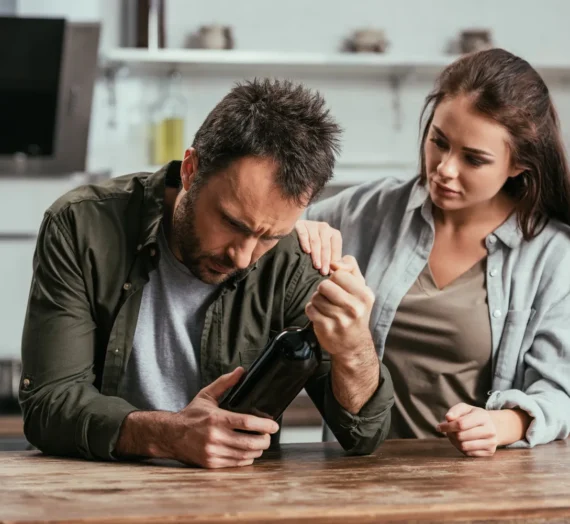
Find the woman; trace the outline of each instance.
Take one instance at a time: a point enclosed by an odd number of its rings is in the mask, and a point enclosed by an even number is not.
[[[306,220],[296,224],[303,250],[312,253],[314,264],[328,274],[330,258],[340,256],[340,235],[327,224],[340,231],[344,241],[344,252],[354,256],[376,298],[370,325],[374,340],[394,381],[396,400],[392,415],[392,437],[421,438],[445,435],[464,454],[477,457],[492,455],[498,446],[531,447],[570,435],[570,181],[557,115],[544,81],[527,62],[503,50],[494,49],[462,57],[443,71],[421,114],[429,113],[421,137],[420,176],[404,182],[388,178],[349,189],[308,209]]]

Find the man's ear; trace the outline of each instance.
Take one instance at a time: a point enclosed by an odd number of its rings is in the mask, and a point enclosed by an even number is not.
[[[198,157],[195,148],[190,148],[185,151],[184,156],[181,167],[181,172],[180,174],[183,187],[185,191],[188,191],[196,174],[198,170]]]

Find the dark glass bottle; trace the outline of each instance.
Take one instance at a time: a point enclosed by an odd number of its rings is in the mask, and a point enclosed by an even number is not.
[[[305,328],[288,328],[277,335],[267,344],[237,385],[233,387],[220,404],[221,409],[277,420],[302,389],[320,364],[322,356],[320,347],[310,322]]]

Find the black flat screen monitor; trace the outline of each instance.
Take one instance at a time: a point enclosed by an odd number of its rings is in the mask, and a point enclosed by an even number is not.
[[[97,67],[97,51],[99,28],[97,24],[71,24],[62,19],[44,18],[0,17],[0,174],[62,174],[84,170],[87,144],[93,86]]]
[[[9,155],[22,152],[32,156],[52,156],[54,152],[57,104],[60,80],[60,72],[65,25],[65,21],[60,19],[33,19],[0,17],[0,113],[2,117],[2,138],[0,142],[0,155]]]

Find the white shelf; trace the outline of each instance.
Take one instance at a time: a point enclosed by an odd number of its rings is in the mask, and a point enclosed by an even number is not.
[[[436,73],[456,59],[456,55],[411,56],[388,53],[384,54],[366,53],[359,54],[341,53],[326,54],[322,53],[227,50],[162,49],[154,50],[134,48],[115,48],[108,51],[101,56],[102,67],[116,67],[125,66],[136,70],[162,71],[175,68],[182,70],[214,71],[257,70],[267,68],[274,70],[290,70],[329,73],[362,74],[376,75],[381,74]],[[570,77],[570,60],[528,60],[541,74],[552,74]]]
[[[225,70],[271,68],[276,69],[290,69],[316,72],[320,70],[324,72],[370,74],[407,72],[411,70],[438,71],[454,60],[455,56],[425,57],[405,57],[387,54],[364,53],[360,54],[341,53],[327,54],[320,53],[251,51],[233,50],[211,50],[167,49],[151,50],[131,48],[117,48],[104,53],[101,61],[104,66],[128,66],[129,68],[160,69],[170,68],[221,71]]]

